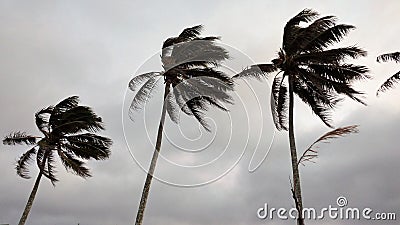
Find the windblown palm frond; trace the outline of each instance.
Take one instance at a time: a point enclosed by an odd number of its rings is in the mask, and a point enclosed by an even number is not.
[[[135,77],[130,81],[128,86],[131,91],[137,91],[136,88],[141,84],[144,82],[147,82],[150,78],[154,78],[161,75],[161,73],[159,72],[151,72],[143,74],[142,74]]]
[[[390,77],[381,85],[376,94],[377,96],[379,93],[380,92],[385,92],[385,91],[394,87],[394,85],[400,81],[400,71]],[[400,52],[393,52],[395,53],[391,53],[383,54],[377,57],[377,62],[384,62],[391,61],[391,60],[397,63],[400,63]]]
[[[201,25],[196,25],[196,26],[184,29],[178,37],[172,37],[167,39],[163,44],[162,49],[166,49],[166,48],[176,44],[189,41],[195,39],[193,38],[197,38],[203,28],[203,26]]]
[[[24,144],[31,145],[36,144],[36,138],[38,138],[31,135],[28,135],[24,132],[13,132],[5,137],[3,140],[3,144],[5,145],[9,145]]]
[[[47,137],[50,132],[50,128],[49,119],[50,115],[53,111],[54,107],[53,106],[49,106],[49,107],[43,109],[36,113],[35,114],[35,119],[36,125],[41,132]]]
[[[287,88],[283,82],[283,81],[285,77],[281,77],[276,77],[273,82],[272,87],[275,91],[271,91],[271,105],[273,120],[275,125],[278,130],[282,129],[287,130],[287,125],[288,121],[287,114],[288,103]]]
[[[391,53],[383,54],[377,57],[377,62],[381,62],[394,61],[398,63],[400,62],[400,52],[393,52],[395,53]]]
[[[141,110],[147,102],[152,96],[152,95],[157,88],[159,80],[159,78],[157,77],[151,77],[142,85],[135,95],[131,103],[130,107],[131,113],[134,111]],[[132,115],[131,118],[133,119]]]
[[[69,171],[71,171],[77,175],[81,177],[86,178],[91,176],[90,172],[88,168],[83,165],[86,164],[82,161],[78,159],[73,155],[70,153],[66,151],[65,152],[60,150],[57,151],[57,152],[65,168]]]
[[[333,130],[326,133],[320,137],[315,141],[307,148],[299,159],[297,164],[303,164],[303,166],[305,162],[313,162],[312,160],[318,157],[318,149],[317,151],[318,146],[316,146],[320,143],[329,143],[330,140],[345,136],[346,135],[353,133],[357,133],[359,132],[358,127],[358,125],[350,125],[352,126],[341,127]]]
[[[258,65],[253,65],[243,70],[238,74],[233,77],[235,79],[248,78],[250,77],[255,78],[259,80],[261,80],[262,77],[264,77],[268,78],[267,75],[278,70],[278,68],[273,64],[256,64]]]
[[[46,164],[45,167],[44,172],[43,174],[50,180],[53,185],[55,185],[56,182],[59,181],[56,177],[55,162],[54,154],[53,151],[48,151]]]
[[[108,158],[110,154],[109,148],[111,147],[112,143],[110,139],[97,135],[90,133],[85,133],[81,134],[68,136],[65,139],[67,140],[62,145],[62,149],[68,152],[72,152],[78,157],[87,160],[92,159],[99,160],[103,160]]]
[[[17,162],[16,168],[17,172],[18,175],[23,178],[28,179],[30,179],[28,166],[33,157],[36,153],[36,151],[35,147],[33,147],[22,155]]]

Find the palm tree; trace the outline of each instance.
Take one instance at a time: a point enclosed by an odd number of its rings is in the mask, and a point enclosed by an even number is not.
[[[55,173],[55,158],[57,153],[65,169],[81,177],[86,178],[91,176],[90,170],[85,165],[84,161],[89,159],[102,160],[109,158],[110,154],[110,148],[112,143],[111,139],[94,134],[97,132],[104,129],[102,119],[95,114],[90,107],[78,105],[79,100],[78,96],[73,96],[65,99],[54,106],[50,106],[39,111],[35,115],[36,126],[44,136],[34,136],[19,131],[11,133],[3,139],[3,144],[8,145],[25,144],[31,146],[19,159],[16,164],[16,170],[18,175],[23,178],[29,179],[29,163],[36,156],[36,161],[39,171],[33,188],[18,225],[23,225],[26,221],[36,195],[42,176],[47,177],[54,186],[58,180]]]
[[[161,145],[166,112],[174,123],[179,123],[179,111],[182,110],[186,115],[193,116],[207,131],[211,130],[204,118],[204,112],[211,106],[215,106],[222,110],[226,111],[224,103],[232,104],[232,98],[227,92],[233,90],[233,82],[226,74],[218,70],[217,66],[224,60],[229,58],[228,52],[222,47],[218,45],[214,42],[220,38],[216,37],[198,37],[203,26],[199,25],[184,30],[178,37],[172,37],[165,40],[162,47],[161,60],[164,70],[160,72],[151,72],[139,75],[133,78],[129,84],[129,88],[134,92],[140,84],[144,83],[137,92],[134,97],[129,111],[132,112],[141,109],[150,96],[151,92],[161,77],[164,79],[164,94],[162,112],[158,130],[156,145],[144,186],[136,218],[136,224],[142,224],[144,213],[155,168]]]
[[[310,9],[305,9],[289,20],[284,27],[283,42],[277,57],[269,63],[253,65],[239,73],[235,78],[251,77],[260,78],[274,72],[279,71],[274,78],[271,93],[271,109],[275,125],[278,130],[289,130],[289,139],[295,195],[298,202],[299,209],[302,210],[302,200],[299,171],[298,171],[293,119],[294,93],[312,109],[312,110],[327,126],[331,127],[330,112],[341,99],[339,95],[345,95],[358,102],[365,104],[358,96],[362,93],[352,88],[351,82],[368,78],[367,74],[368,70],[366,67],[343,62],[349,58],[355,58],[366,55],[365,51],[355,46],[336,48],[328,48],[334,44],[340,42],[345,35],[355,27],[351,25],[341,24],[336,24],[336,18],[332,16],[319,17],[318,13]],[[304,224],[301,214],[297,223]]]
[[[400,78],[400,71],[396,73],[389,78],[381,85],[376,94],[377,94],[378,96],[379,92],[384,92],[389,89],[393,87],[395,83],[399,82]],[[398,63],[400,63],[400,52],[393,52],[395,53],[391,53],[383,54],[377,57],[377,62],[386,62],[392,60]]]
[[[164,77],[164,94],[162,111],[155,149],[153,155],[144,186],[136,218],[136,224],[142,224],[144,212],[158,156],[160,150],[166,112],[174,123],[179,123],[179,111],[182,110],[186,115],[193,116],[207,131],[211,130],[204,118],[204,112],[211,106],[215,106],[222,110],[226,111],[224,103],[232,104],[232,98],[227,92],[233,90],[233,82],[227,75],[217,69],[221,62],[229,58],[228,52],[222,47],[218,45],[214,42],[220,38],[216,37],[198,37],[203,26],[199,25],[190,28],[184,29],[178,37],[172,37],[165,40],[162,47],[161,60],[164,71],[158,72],[151,72],[139,75],[133,78],[129,84],[129,88],[134,92],[140,84],[144,83],[134,97],[130,108],[131,112],[141,109],[149,97],[153,89],[160,78]]]

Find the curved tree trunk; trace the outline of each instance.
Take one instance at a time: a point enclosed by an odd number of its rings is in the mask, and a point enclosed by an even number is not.
[[[137,225],[141,225],[143,220],[144,214],[145,209],[148,198],[150,187],[153,177],[158,157],[160,150],[162,140],[162,136],[165,119],[166,113],[166,98],[169,93],[169,88],[170,88],[169,84],[166,84],[165,89],[164,98],[161,117],[158,131],[156,144],[154,152],[152,158],[149,170],[147,174],[147,175],[143,189],[141,198],[137,214],[135,224]]]
[[[299,215],[297,223],[299,225],[304,225],[304,220],[302,216],[303,207],[302,203],[302,199],[300,181],[300,177],[298,167],[297,153],[296,148],[294,132],[293,111],[294,105],[293,80],[292,76],[288,76],[289,82],[289,138],[290,148],[292,167],[293,177],[295,201],[296,207],[299,211]]]
[[[41,178],[43,174],[41,170],[40,170],[35,182],[34,186],[29,197],[28,201],[26,205],[23,213],[18,224],[19,225],[24,225],[28,217],[30,211],[32,207],[33,203],[34,200],[38,189]]]

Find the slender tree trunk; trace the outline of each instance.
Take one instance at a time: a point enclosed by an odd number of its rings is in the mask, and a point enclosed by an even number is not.
[[[151,184],[157,161],[160,150],[162,140],[162,136],[164,125],[166,113],[166,98],[169,93],[170,85],[167,83],[165,87],[164,99],[163,104],[161,117],[158,131],[156,144],[154,152],[152,158],[149,170],[145,181],[139,206],[136,218],[136,225],[141,225],[143,220],[145,208],[147,202]]]
[[[302,216],[303,207],[302,203],[302,199],[300,181],[300,177],[298,167],[298,163],[296,147],[295,141],[294,130],[293,112],[294,104],[293,79],[292,76],[288,76],[289,82],[289,137],[290,149],[292,165],[293,179],[294,187],[294,191],[297,202],[296,208],[298,208],[299,212],[299,216],[297,222],[298,225],[304,225],[304,219]]]
[[[41,170],[40,170],[35,182],[34,186],[32,190],[26,205],[22,215],[18,224],[20,225],[24,225],[28,217],[30,211],[32,207],[33,203],[34,200],[38,189],[41,178],[43,174]]]

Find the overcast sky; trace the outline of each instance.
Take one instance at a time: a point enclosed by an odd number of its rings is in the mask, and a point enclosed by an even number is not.
[[[148,168],[161,110],[162,91],[156,92],[143,112],[137,113],[135,123],[126,118],[127,106],[132,96],[127,90],[128,81],[138,73],[160,69],[158,54],[165,38],[177,35],[186,27],[203,24],[205,28],[202,34],[222,36],[222,42],[235,58],[226,64],[227,69],[239,70],[253,62],[266,62],[273,58],[281,45],[283,27],[287,20],[305,8],[311,8],[323,15],[336,15],[341,22],[357,26],[339,46],[355,44],[368,50],[368,56],[356,62],[370,67],[373,80],[356,84],[357,89],[364,91],[367,107],[346,99],[335,112],[333,118],[336,127],[356,124],[360,125],[360,132],[319,147],[320,156],[315,163],[300,168],[304,205],[318,209],[336,204],[336,197],[345,196],[351,207],[370,208],[377,212],[396,212],[400,217],[400,165],[398,161],[400,154],[397,143],[400,123],[399,87],[376,97],[375,92],[383,81],[400,69],[400,65],[393,62],[378,64],[375,60],[377,55],[400,50],[399,40],[400,2],[396,0],[372,1],[269,1],[198,1],[191,3],[187,1],[16,1],[1,0],[0,5],[0,103],[1,107],[0,133],[2,137],[12,131],[20,130],[36,135],[40,134],[34,123],[35,112],[68,96],[79,94],[82,104],[91,106],[103,118],[107,129],[103,134],[114,140],[111,159],[100,162],[88,162],[94,176],[86,180],[69,173],[59,164],[57,170],[60,181],[54,188],[46,178],[42,181],[27,223],[34,225],[116,225],[133,224],[146,174],[140,167]],[[214,131],[208,134],[193,120],[183,117],[181,126],[177,126],[167,118],[161,158],[156,170],[157,180],[153,181],[144,219],[145,224],[210,225],[230,224],[234,225],[255,224],[296,224],[291,220],[259,220],[255,212],[266,203],[271,207],[293,207],[288,179],[291,174],[287,132],[276,132],[272,147],[266,159],[252,174],[248,171],[253,152],[255,156],[250,169],[258,165],[267,152],[274,133],[269,110],[269,83],[256,81],[237,81],[237,92],[233,94],[237,104],[230,107],[230,114],[212,109],[208,115]],[[0,224],[17,224],[35,180],[25,180],[17,176],[14,169],[16,159],[28,148],[3,146],[0,159],[2,181],[0,187]],[[303,103],[296,101],[295,118],[297,144],[299,153],[328,129]],[[358,224],[359,221],[327,220],[310,222],[307,224]],[[396,221],[361,221],[362,224],[397,224]],[[37,170],[34,164],[30,167],[32,177],[36,176]]]

